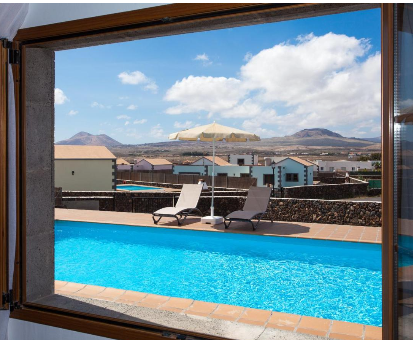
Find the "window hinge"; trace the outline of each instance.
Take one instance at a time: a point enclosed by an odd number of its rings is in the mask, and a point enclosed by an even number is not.
[[[9,305],[9,309],[11,312],[15,309],[21,308],[20,307],[19,303],[14,301],[13,296],[13,290],[9,290],[9,292],[3,292],[2,295],[2,309],[6,309],[5,307],[7,303]]]
[[[12,44],[12,42],[11,42],[6,39],[2,39],[2,43],[3,47],[8,49],[9,51],[9,59],[8,57],[9,64],[20,64],[21,61],[21,57],[20,50],[16,49],[13,49]]]

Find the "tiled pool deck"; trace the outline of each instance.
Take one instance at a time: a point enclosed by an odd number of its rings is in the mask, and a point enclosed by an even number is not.
[[[103,300],[141,307],[147,307],[160,310],[208,318],[218,319],[283,330],[326,337],[333,339],[354,340],[381,340],[381,327],[376,327],[353,323],[256,309],[205,302],[117,289],[60,281],[55,281],[55,292],[58,294]],[[230,230],[224,230],[223,225],[215,226],[201,224],[198,218],[188,218],[184,226],[178,228],[174,220],[166,218],[158,226],[154,225],[150,214],[138,214],[96,211],[56,209],[56,219],[64,220],[144,226],[163,227],[222,232],[244,233],[275,236],[309,238],[331,240],[373,243],[381,243],[381,228],[290,222],[269,222],[265,221],[259,226],[257,231],[253,232],[248,224],[242,223],[233,223]]]

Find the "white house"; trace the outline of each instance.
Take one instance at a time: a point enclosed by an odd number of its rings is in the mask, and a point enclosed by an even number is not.
[[[258,165],[258,155],[250,154],[236,155],[238,154],[230,154],[229,157],[229,163],[235,165],[243,166],[244,165]]]
[[[211,156],[204,156],[199,159],[190,164],[190,165],[197,166],[206,166],[213,165],[213,157]],[[215,156],[215,165],[218,166],[224,166],[231,165],[230,163],[221,158],[217,156]]]
[[[55,186],[60,187],[64,190],[77,191],[111,191],[116,189],[115,171],[116,169],[116,158],[106,147],[102,146],[55,145],[54,149],[55,155],[54,159],[55,169]]]
[[[330,161],[316,160],[315,163],[318,168],[318,171],[323,172],[346,171],[372,170],[374,170],[374,161],[358,161],[346,160]]]
[[[295,186],[312,185],[313,183],[314,164],[298,157],[266,157],[265,162],[266,166],[262,167],[252,167],[251,176],[257,178],[257,186],[265,186],[269,184],[273,185],[276,187],[288,187]],[[273,176],[273,172],[271,164],[274,160],[275,164],[275,169],[274,167],[275,179]]]
[[[141,159],[134,164],[133,166],[133,170],[138,170],[136,171],[145,170],[172,170],[173,166],[173,164],[167,160],[165,159],[153,159],[148,158],[144,159]]]
[[[278,157],[274,170],[275,177],[271,165],[261,166],[256,165],[248,166],[236,166],[232,165],[216,166],[215,171],[216,176],[243,177],[253,177],[257,178],[257,186],[275,185],[275,187],[283,187],[309,185],[313,185],[313,163],[301,159],[297,157]],[[190,165],[175,165],[173,171],[174,174],[183,174],[212,175],[212,165],[205,165],[207,166],[200,165],[196,166]]]
[[[125,159],[121,158],[117,158],[116,161],[117,170],[131,170],[133,166],[133,165],[126,161]]]

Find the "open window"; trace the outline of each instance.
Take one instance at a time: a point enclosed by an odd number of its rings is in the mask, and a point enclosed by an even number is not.
[[[215,7],[211,5],[167,6],[152,10],[138,11],[132,15],[107,18],[104,25],[98,20],[86,21],[86,27],[79,23],[43,28],[22,31],[17,38],[22,45],[23,59],[23,83],[21,92],[23,132],[21,138],[23,159],[26,168],[22,190],[22,265],[23,309],[16,311],[15,316],[28,320],[41,320],[49,324],[102,335],[109,329],[109,336],[122,339],[140,334],[151,334],[154,338],[178,333],[195,335],[201,337],[204,329],[199,328],[200,322],[194,322],[188,330],[184,328],[185,319],[169,315],[167,310],[163,310],[161,320],[150,311],[135,310],[130,306],[144,301],[138,293],[129,295],[129,299],[115,290],[102,290],[99,284],[92,285],[88,288],[74,284],[55,282],[54,250],[53,246],[55,241],[54,216],[55,193],[54,166],[54,84],[55,51],[101,44],[156,37],[284,20],[375,7],[364,5],[288,5],[220,5]],[[235,329],[227,323],[221,323],[222,333],[208,334],[208,338],[229,336]],[[274,175],[261,173],[264,185],[274,183]],[[127,307],[111,299],[116,293],[118,302],[123,299],[129,302]],[[202,305],[207,309],[194,311],[193,315],[207,314],[208,305]],[[298,173],[288,173],[290,181],[298,181]],[[132,202],[126,200],[117,206],[118,211]],[[55,295],[55,288],[72,294]],[[58,237],[64,238],[64,226],[59,231]],[[100,198],[93,197],[100,205],[103,200],[103,193]],[[92,295],[100,295],[99,302],[93,301]],[[157,300],[161,305],[170,300],[163,301],[162,297]],[[171,305],[169,309],[186,309],[190,307],[180,308]],[[172,275],[170,280],[183,280]],[[102,233],[111,232],[102,227]],[[233,318],[228,317],[226,321],[231,322]],[[157,304],[155,296],[152,302]]]

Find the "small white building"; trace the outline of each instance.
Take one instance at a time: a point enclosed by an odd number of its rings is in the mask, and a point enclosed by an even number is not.
[[[350,171],[369,170],[373,171],[375,169],[374,165],[375,161],[358,161],[346,160],[330,161],[316,160],[315,163],[317,167],[319,172],[325,172],[346,171]]]
[[[297,157],[276,157],[276,162],[274,172],[270,164],[271,164],[272,160],[267,161],[268,165],[264,166],[252,165],[239,166],[233,165],[215,166],[215,172],[216,176],[243,177],[250,177],[257,178],[257,186],[261,186],[273,185],[276,187],[284,187],[310,185],[313,185],[313,163],[301,159]],[[212,175],[212,165],[175,165],[173,171],[174,174],[181,174]]]
[[[258,155],[250,154],[237,155],[235,154],[230,154],[228,158],[230,164],[242,166],[247,165],[258,165]]]
[[[199,159],[195,161],[190,164],[192,166],[212,166],[213,164],[213,157],[211,156],[204,156]],[[218,166],[224,166],[231,165],[230,163],[221,158],[217,156],[215,156],[215,165]]]
[[[116,167],[116,158],[105,146],[90,146],[68,145],[55,145],[55,158],[54,162],[55,168],[55,186],[67,191],[111,191],[116,189],[116,179],[115,175]]]
[[[148,170],[172,170],[173,168],[173,164],[167,160],[165,159],[155,159],[147,158],[145,159],[141,159],[136,162],[133,166],[133,170],[137,171]]]
[[[128,171],[132,169],[133,165],[126,161],[125,159],[121,158],[117,158],[116,161],[117,170],[128,170]]]

